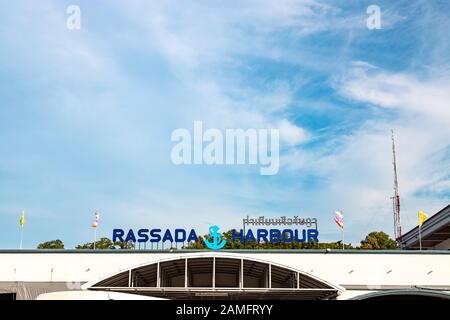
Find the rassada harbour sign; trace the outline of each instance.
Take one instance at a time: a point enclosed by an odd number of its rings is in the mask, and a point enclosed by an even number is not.
[[[263,216],[256,219],[251,219],[247,216],[243,221],[243,228],[231,230],[231,241],[245,243],[254,242],[258,243],[299,242],[319,242],[319,232],[317,228],[317,221],[315,218],[299,219],[298,217],[290,218],[282,217],[279,219],[265,219]],[[182,244],[200,241],[195,229],[174,228],[176,229],[144,228],[135,230],[131,229],[126,230],[118,228],[113,230],[113,242],[129,242],[142,244],[149,243],[151,244],[178,243]],[[220,228],[216,225],[209,227],[209,239],[203,239],[205,246],[212,250],[217,250],[221,249],[225,246],[227,241],[223,235],[219,232]],[[248,226],[258,226],[258,228],[252,228]]]
[[[147,229],[143,228],[136,231],[132,229],[126,231],[123,229],[113,229],[113,242],[119,241],[122,242],[145,243],[165,243],[163,242],[177,243],[194,242],[198,241],[197,235],[194,229],[187,230],[185,229],[179,228],[171,230],[172,229]]]

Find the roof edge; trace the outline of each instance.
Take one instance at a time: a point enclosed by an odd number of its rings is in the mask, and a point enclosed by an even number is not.
[[[450,255],[450,250],[368,250],[346,249],[348,250],[332,249],[322,249],[318,250],[302,249],[225,249],[218,251],[196,249],[149,250],[141,250],[109,249],[103,250],[81,249],[0,249],[0,254],[178,254],[202,252],[205,253],[209,252],[226,253],[238,253],[279,254],[407,254],[405,255],[420,254],[426,255],[429,254],[446,254]]]

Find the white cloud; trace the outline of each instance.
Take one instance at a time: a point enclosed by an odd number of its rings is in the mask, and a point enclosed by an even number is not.
[[[120,12],[129,16],[135,25],[146,32],[145,42],[159,51],[173,67],[173,72],[183,76],[184,72],[195,70],[198,76],[209,64],[233,65],[237,63],[231,56],[235,55],[244,55],[292,62],[314,68],[324,67],[316,62],[317,57],[286,46],[279,46],[276,33],[282,33],[292,38],[292,41],[299,41],[303,38],[321,32],[337,32],[354,29],[365,30],[365,11],[348,13],[324,1],[306,0],[282,0],[278,1],[262,0],[235,1],[227,2],[211,6],[195,1],[187,1],[181,5],[176,1],[136,1],[124,3],[120,0],[114,3]]]
[[[392,183],[390,128],[394,128],[397,134],[400,185],[406,224],[409,215],[412,225],[418,207],[434,213],[446,200],[433,197],[433,192],[448,192],[448,160],[442,154],[450,141],[448,103],[450,99],[449,81],[442,78],[423,78],[411,72],[387,72],[365,62],[355,63],[334,85],[344,99],[375,105],[384,111],[397,111],[403,113],[395,120],[372,119],[362,124],[356,131],[332,137],[314,149],[303,149],[301,144],[314,140],[316,136],[292,122],[286,109],[296,102],[296,86],[290,82],[255,73],[241,56],[259,59],[271,67],[267,60],[301,66],[328,74],[336,72],[335,61],[341,61],[340,51],[333,57],[326,57],[327,44],[313,43],[317,51],[303,38],[326,30],[342,37],[338,32],[352,30],[348,39],[354,39],[356,31],[366,31],[364,10],[347,14],[334,6],[311,0],[263,1],[255,0],[236,3],[224,2],[211,7],[200,2],[156,1],[115,2],[116,16],[101,22],[101,16],[91,16],[91,28],[85,22],[80,33],[71,33],[65,29],[65,7],[45,1],[36,6],[27,2],[20,10],[4,10],[1,32],[3,55],[9,54],[11,63],[2,66],[16,75],[21,73],[44,90],[42,104],[50,101],[57,116],[49,117],[71,133],[67,142],[77,148],[86,142],[89,157],[96,158],[98,149],[108,152],[104,165],[112,172],[120,161],[120,181],[80,181],[76,186],[72,178],[79,173],[72,167],[61,166],[52,156],[44,173],[53,172],[54,181],[71,181],[71,194],[78,194],[76,205],[66,199],[69,212],[79,211],[83,204],[89,209],[88,194],[78,192],[90,185],[89,194],[104,197],[105,209],[119,221],[124,213],[137,223],[157,216],[161,224],[168,213],[173,221],[191,222],[187,217],[215,219],[224,224],[242,215],[240,211],[264,207],[265,213],[272,214],[278,210],[294,211],[301,207],[311,215],[325,217],[330,213],[330,221],[322,223],[323,232],[334,232],[331,215],[335,209],[344,209],[352,234],[359,238],[366,230],[383,229],[389,232],[391,224],[390,194]],[[246,128],[279,127],[289,153],[282,158],[286,176],[265,182],[252,176],[218,169],[203,176],[197,171],[183,171],[187,176],[179,180],[179,172],[165,163],[170,131],[179,126],[190,127],[194,119],[203,119],[207,127]],[[149,80],[167,82],[167,78],[158,79],[158,70],[146,71],[144,81],[136,83],[133,78],[135,70],[128,69],[129,57],[120,56],[129,51],[131,57],[137,51],[152,61],[166,62],[173,74],[164,73],[172,85],[161,89]],[[324,186],[300,188],[295,182],[282,179],[296,174],[312,176]],[[98,25],[123,24],[115,30],[106,32]],[[388,19],[383,15],[383,28],[402,19]],[[255,79],[264,79],[256,84],[241,76],[247,72]],[[18,164],[11,153],[10,158],[1,161],[6,165]],[[414,194],[425,188],[431,193],[421,198]],[[109,188],[120,190],[120,195],[112,198]],[[38,23],[32,17],[43,17],[46,21]],[[54,197],[54,190],[48,187],[48,196]],[[98,13],[89,3],[85,9]],[[210,186],[214,179],[220,186]],[[280,187],[271,185],[277,179]],[[112,7],[104,7],[109,14]],[[101,143],[91,145],[98,138]],[[139,178],[132,174],[139,171]],[[189,189],[179,190],[180,185]],[[36,162],[30,168],[38,167]]]
[[[0,37],[2,41],[2,56],[8,63],[6,70],[14,70],[16,75],[24,76],[30,83],[37,84],[43,83],[47,86],[78,84],[82,82],[91,84],[101,80],[104,84],[118,77],[118,70],[107,49],[92,31],[87,28],[75,31],[67,30],[66,25],[67,17],[64,6],[60,6],[51,1],[42,1],[38,4],[33,2],[23,1],[18,1],[7,10],[4,10],[1,15],[3,25],[0,29]]]
[[[450,140],[450,90],[450,83],[440,78],[420,79],[416,76],[404,73],[389,73],[368,64],[360,62],[353,65],[345,75],[334,83],[335,87],[344,97],[358,102],[369,103],[384,110],[396,110],[401,114],[394,118],[369,119],[362,123],[360,127],[346,136],[329,136],[330,141],[312,150],[294,150],[284,157],[281,162],[287,169],[305,174],[313,172],[319,178],[328,181],[314,197],[327,199],[327,202],[348,212],[348,218],[355,227],[368,228],[375,227],[390,231],[392,211],[389,198],[392,194],[393,176],[390,128],[394,128],[396,137],[400,192],[402,199],[402,212],[404,231],[415,226],[417,211],[422,210],[433,213],[449,203],[442,195],[450,192],[450,169],[448,151]],[[330,208],[320,202],[319,207]]]
[[[340,93],[344,96],[358,101],[367,102],[385,108],[397,108],[407,112],[413,112],[433,121],[450,124],[450,118],[449,114],[450,106],[450,79],[431,79],[419,80],[415,75],[404,73],[391,73],[380,70],[373,66],[359,62],[352,67],[349,73],[344,75],[337,85]]]
[[[304,129],[293,124],[286,119],[283,119],[277,123],[277,127],[279,128],[280,132],[280,137],[282,141],[286,143],[290,146],[298,145],[306,142],[310,139],[310,134]]]

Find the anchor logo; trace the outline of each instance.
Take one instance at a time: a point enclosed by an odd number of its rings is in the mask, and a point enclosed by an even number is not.
[[[226,243],[226,241],[224,238],[221,242],[221,235],[222,234],[218,233],[219,227],[215,225],[209,228],[210,235],[212,238],[213,243],[209,242],[206,238],[204,241],[207,247],[212,250],[218,250],[224,247]]]

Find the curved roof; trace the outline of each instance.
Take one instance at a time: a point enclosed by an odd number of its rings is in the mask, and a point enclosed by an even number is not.
[[[81,289],[96,290],[108,290],[122,292],[131,292],[154,296],[160,296],[172,298],[191,298],[195,296],[218,297],[241,295],[259,298],[273,298],[289,296],[296,299],[313,299],[334,298],[346,289],[306,272],[288,266],[259,259],[251,258],[236,254],[222,252],[218,254],[214,252],[185,254],[149,263],[145,263],[134,266],[86,283]]]

